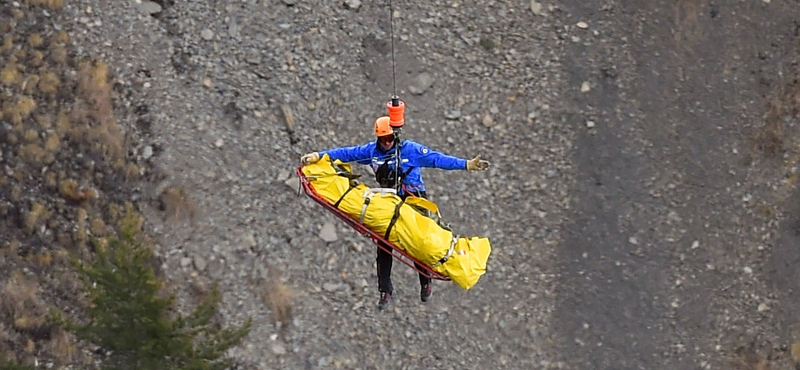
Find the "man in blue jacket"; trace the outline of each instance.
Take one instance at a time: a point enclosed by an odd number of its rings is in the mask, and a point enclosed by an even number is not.
[[[398,189],[398,195],[405,199],[408,195],[426,198],[426,192],[420,169],[424,167],[452,170],[466,170],[470,171],[485,170],[489,167],[489,163],[478,156],[469,160],[437,152],[419,143],[410,140],[398,141],[390,122],[390,118],[385,116],[375,120],[374,129],[377,140],[363,145],[337,148],[305,154],[300,158],[303,165],[315,163],[326,154],[333,160],[340,160],[344,162],[354,162],[371,166],[381,187]],[[377,271],[380,296],[378,308],[382,310],[389,304],[393,290],[391,279],[392,256],[382,248],[377,247]],[[419,273],[419,279],[421,286],[420,297],[423,302],[427,302],[432,294],[431,279]],[[398,151],[401,163],[398,170],[396,157]]]

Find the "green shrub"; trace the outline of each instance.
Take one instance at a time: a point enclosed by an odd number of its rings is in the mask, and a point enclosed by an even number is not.
[[[0,370],[34,370],[34,367],[30,366],[26,366],[17,364],[13,362],[0,361]]]
[[[162,283],[155,275],[151,265],[152,250],[136,241],[136,218],[130,213],[122,219],[121,237],[109,239],[107,245],[96,243],[97,257],[89,263],[75,262],[83,281],[90,302],[87,314],[89,323],[81,324],[56,318],[67,329],[74,332],[78,338],[89,341],[105,349],[108,353],[102,364],[104,369],[171,369],[200,370],[223,369],[230,366],[230,360],[222,358],[225,351],[239,342],[249,332],[251,324],[250,319],[240,328],[221,328],[214,319],[221,296],[217,284],[188,317],[169,315],[175,297],[160,297]]]

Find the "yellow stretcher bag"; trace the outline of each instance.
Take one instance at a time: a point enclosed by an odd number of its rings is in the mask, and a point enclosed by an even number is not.
[[[438,207],[431,201],[421,198],[409,197],[404,201],[390,190],[384,189],[371,189],[364,184],[356,183],[350,166],[339,161],[333,163],[326,154],[319,162],[302,167],[302,171],[317,194],[341,211],[345,213],[408,254],[419,262],[430,267],[435,271],[447,277],[466,290],[471,288],[485,272],[487,261],[492,248],[487,237],[458,237],[427,214],[438,216]]]

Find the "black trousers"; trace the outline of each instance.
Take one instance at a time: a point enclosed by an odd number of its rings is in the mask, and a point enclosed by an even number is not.
[[[378,286],[379,292],[393,293],[393,288],[391,278],[391,271],[393,263],[393,257],[391,254],[379,246],[377,247],[377,266]],[[432,283],[430,278],[420,273],[419,276],[419,281],[421,286]],[[422,192],[414,192],[413,195],[427,199],[426,194],[423,190]],[[415,262],[416,269],[424,271],[423,267]],[[404,199],[409,195],[407,194],[400,196]],[[391,250],[391,246],[385,246],[388,248]]]

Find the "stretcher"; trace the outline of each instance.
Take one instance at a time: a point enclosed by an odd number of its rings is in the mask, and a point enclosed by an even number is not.
[[[438,280],[453,281],[464,289],[470,289],[485,272],[491,248],[488,238],[482,237],[465,238],[454,234],[442,220],[437,207],[434,203],[422,198],[409,197],[404,199],[396,195],[392,189],[372,189],[357,181],[349,165],[337,161],[332,162],[327,155],[315,164],[297,167],[296,172],[301,190],[314,201],[361,234],[367,237],[378,247],[388,252],[396,259],[425,276]]]

